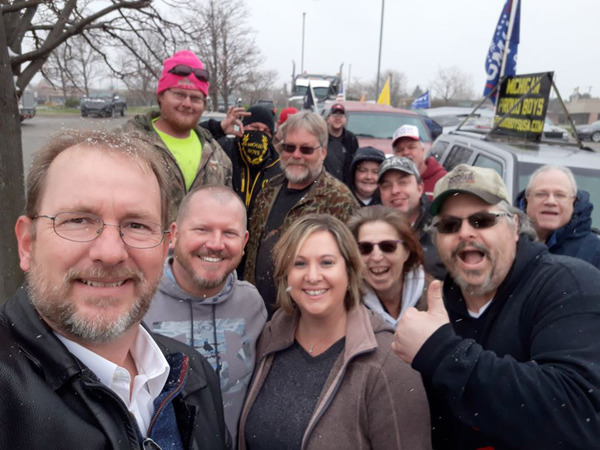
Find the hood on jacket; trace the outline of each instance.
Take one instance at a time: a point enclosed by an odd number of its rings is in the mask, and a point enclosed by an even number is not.
[[[550,249],[555,242],[562,242],[565,238],[572,237],[579,237],[590,232],[592,221],[591,214],[593,209],[593,205],[590,201],[590,196],[588,192],[583,190],[578,190],[573,207],[573,212],[570,220],[567,224],[553,232],[548,239],[547,244]],[[527,212],[527,200],[525,196],[525,190],[522,190],[517,196],[515,202],[515,206],[525,213]]]
[[[194,301],[208,305],[215,305],[225,302],[230,296],[232,289],[234,289],[236,277],[234,271],[228,275],[222,288],[216,296],[203,298],[195,297],[183,290],[176,281],[173,274],[172,267],[173,255],[172,257],[167,258],[164,264],[163,276],[159,285],[158,290],[170,296],[183,300],[193,299]]]
[[[382,151],[370,146],[366,147],[362,147],[357,150],[351,162],[350,171],[349,186],[352,192],[355,192],[354,176],[358,166],[358,164],[364,161],[372,161],[377,162],[381,164],[386,158],[385,154]]]

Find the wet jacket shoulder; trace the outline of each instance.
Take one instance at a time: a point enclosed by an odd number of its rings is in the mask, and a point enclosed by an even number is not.
[[[303,437],[302,449],[364,448],[377,449],[427,449],[431,447],[428,405],[420,376],[392,353],[393,330],[362,305],[348,311],[345,348],[333,365]],[[245,449],[244,433],[246,420],[254,402],[271,368],[277,353],[293,344],[298,317],[279,310],[264,329],[257,347],[257,367],[241,416],[238,442],[240,450]]]
[[[282,232],[288,228],[294,221],[307,214],[314,213],[329,213],[345,223],[360,206],[348,187],[334,177],[323,170],[303,197],[287,214],[282,226]],[[269,215],[279,192],[287,182],[284,173],[274,177],[258,194],[255,201],[249,229],[249,239],[246,249],[246,264],[244,272],[244,278],[255,285],[255,262],[262,237]]]
[[[202,155],[197,174],[190,190],[202,185],[217,184],[232,186],[232,165],[230,160],[211,133],[200,125],[193,129],[198,136],[202,145]],[[152,120],[160,116],[160,111],[152,111],[144,115],[138,115],[131,119],[122,127],[122,131],[138,131],[160,152],[167,167],[172,184],[171,193],[175,209],[179,204],[187,191],[183,175],[176,160],[160,137],[155,131],[152,124]]]
[[[412,364],[423,376],[431,406],[435,448],[456,449],[494,448],[499,449],[594,448],[600,433],[600,355],[597,348],[600,337],[600,273],[593,267],[578,259],[550,254],[544,245],[523,236],[519,240],[515,261],[507,276],[498,289],[488,309],[477,320],[469,317],[460,289],[448,275],[443,288],[444,301],[451,323],[440,328],[423,344]]]
[[[119,397],[101,383],[91,371],[69,352],[39,316],[29,301],[25,288],[21,288],[0,310],[0,381],[3,392],[0,404],[0,447],[4,448],[10,443],[10,449],[59,448],[50,444],[60,439],[60,448],[70,449],[78,448],[127,450],[140,448],[137,424]],[[172,402],[181,438],[186,449],[227,449],[228,434],[224,424],[218,380],[211,368],[201,356],[189,347],[168,338],[152,336],[168,359],[171,354],[183,354],[187,366],[184,386]]]

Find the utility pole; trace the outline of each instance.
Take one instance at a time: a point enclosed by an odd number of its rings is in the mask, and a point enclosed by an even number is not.
[[[304,58],[305,38],[305,20],[306,12],[303,12],[302,32],[302,45],[301,64],[301,74],[305,73],[304,72]]]
[[[384,6],[385,0],[382,0],[381,16],[380,31],[379,48],[379,52],[377,70],[376,88],[375,99],[377,100],[379,93],[380,70],[381,61],[382,41],[383,28],[384,18]]]

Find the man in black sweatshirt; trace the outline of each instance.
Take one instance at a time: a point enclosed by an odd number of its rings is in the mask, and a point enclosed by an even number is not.
[[[530,449],[597,448],[600,429],[600,271],[580,260],[550,254],[544,245],[533,240],[534,233],[526,217],[512,206],[502,179],[494,170],[472,167],[461,164],[439,181],[434,191],[432,233],[441,258],[449,272],[442,289],[438,281],[434,282],[428,291],[429,309],[425,313],[411,309],[405,313],[397,328],[393,350],[422,374],[431,407],[433,445],[434,449]]]

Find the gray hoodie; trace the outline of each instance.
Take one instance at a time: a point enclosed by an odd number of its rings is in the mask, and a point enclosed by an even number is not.
[[[234,272],[228,275],[223,288],[216,296],[207,298],[197,298],[184,291],[177,283],[172,272],[172,256],[166,260],[162,279],[144,321],[153,331],[191,345],[205,357],[220,376],[225,418],[226,424],[235,443],[238,421],[248,385],[254,368],[256,342],[266,321],[267,315],[263,299],[253,285],[247,282],[238,280]]]

